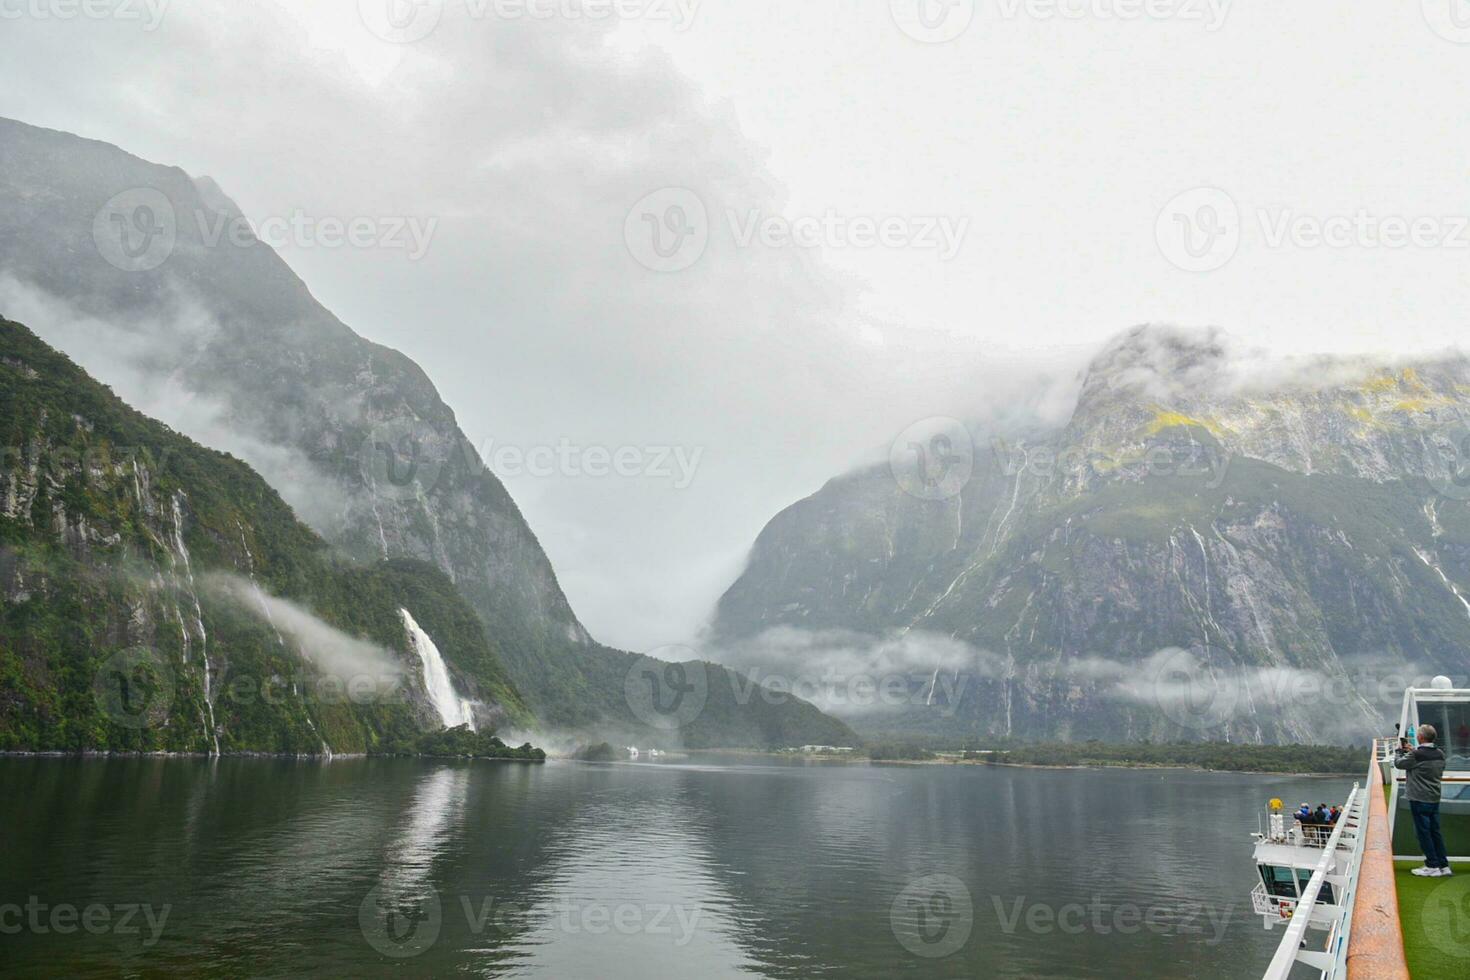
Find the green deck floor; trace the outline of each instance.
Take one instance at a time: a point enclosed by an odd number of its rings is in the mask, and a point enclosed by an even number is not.
[[[1470,815],[1451,812],[1441,809],[1441,828],[1445,840],[1447,853],[1453,855],[1470,855]],[[1394,825],[1392,845],[1396,855],[1422,854],[1414,832],[1411,814],[1406,804],[1401,804]]]
[[[1422,862],[1397,861],[1395,865],[1397,894],[1407,959],[1411,974],[1417,980],[1432,980],[1470,976],[1470,862],[1454,862],[1455,876],[1450,878],[1420,878],[1409,873],[1412,868],[1421,866]]]

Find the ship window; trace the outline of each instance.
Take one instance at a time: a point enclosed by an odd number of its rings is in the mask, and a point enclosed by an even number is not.
[[[1443,703],[1439,704],[1420,704],[1420,715],[1439,729],[1438,743],[1447,756],[1447,768],[1454,770],[1470,769],[1470,703]]]
[[[1259,870],[1268,894],[1278,897],[1285,897],[1294,898],[1298,897],[1294,876],[1291,868],[1277,866],[1261,865]]]
[[[1329,882],[1324,881],[1318,895],[1318,904],[1333,904],[1334,900],[1332,886]],[[1305,893],[1314,872],[1310,869],[1304,869],[1298,868],[1297,873],[1300,893]]]

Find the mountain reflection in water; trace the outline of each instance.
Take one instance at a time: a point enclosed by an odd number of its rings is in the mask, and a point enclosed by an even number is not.
[[[1341,800],[1349,781],[1186,772],[776,764],[447,764],[408,760],[261,760],[0,758],[0,822],[8,838],[0,878],[0,925],[23,924],[0,939],[0,960],[8,971],[31,976],[244,974],[278,976],[688,977],[1258,977],[1274,945],[1247,905],[1252,878],[1248,835],[1268,798]]]

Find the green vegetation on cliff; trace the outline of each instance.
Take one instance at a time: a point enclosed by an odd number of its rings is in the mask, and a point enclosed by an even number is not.
[[[28,750],[245,751],[297,753],[373,751],[411,741],[437,722],[423,695],[399,610],[407,607],[440,648],[462,696],[484,703],[487,716],[522,723],[529,718],[476,617],[441,571],[408,559],[369,564],[343,558],[295,518],[291,510],[253,470],[233,457],[206,449],[135,411],[18,323],[0,322],[0,748]],[[285,599],[314,633],[294,633],[266,603]],[[379,652],[379,658],[353,668],[334,647]]]

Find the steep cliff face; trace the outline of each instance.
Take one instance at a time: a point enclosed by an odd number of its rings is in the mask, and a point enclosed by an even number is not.
[[[110,145],[0,120],[0,271],[93,317],[111,334],[94,340],[127,353],[131,366],[220,406],[221,423],[245,438],[239,451],[280,489],[307,522],[334,543],[361,558],[411,557],[433,563],[449,576],[498,640],[511,670],[528,681],[528,694],[554,718],[561,707],[541,679],[555,680],[558,663],[591,642],[566,601],[547,558],[501,483],[485,468],[423,371],[403,354],[362,339],[321,306],[273,250],[250,234],[237,209],[211,181],[195,181],[181,171],[145,162]],[[34,328],[47,337],[52,324],[35,321]]]
[[[501,482],[486,468],[424,372],[405,355],[361,338],[323,307],[272,249],[256,237],[215,182],[139,159],[113,146],[0,119],[0,288],[44,299],[30,326],[112,384],[127,382],[143,393],[163,388],[190,402],[191,436],[233,451],[265,477],[306,523],[344,554],[365,564],[405,558],[434,565],[472,609],[495,656],[543,727],[648,735],[624,688],[640,658],[596,644],[575,617],[544,552]],[[677,733],[694,745],[759,745],[853,740],[847,727],[801,703],[721,702],[712,695],[707,712]],[[713,692],[741,686],[712,666]]]
[[[1224,337],[1144,327],[1117,340],[1090,365],[1072,418],[1061,429],[1018,442],[996,436],[975,446],[969,477],[931,500],[904,491],[907,475],[886,465],[844,476],[776,517],[758,538],[746,571],[720,601],[712,636],[733,657],[757,663],[792,643],[784,632],[847,629],[906,637],[917,686],[912,705],[864,721],[880,727],[1024,737],[1212,737],[1254,741],[1347,736],[1365,730],[1415,666],[1454,671],[1470,667],[1470,518],[1460,456],[1468,433],[1458,422],[1470,402],[1470,366],[1457,357],[1389,369],[1328,359],[1289,365],[1239,356]],[[926,671],[919,636],[964,643]]]
[[[444,652],[453,686],[482,728],[526,721],[526,711],[473,615],[439,569],[415,560],[363,563],[340,559],[246,464],[200,446],[132,410],[18,323],[0,322],[0,643],[0,747],[26,749],[116,749],[212,752],[264,751],[313,754],[368,751],[440,727],[399,610],[409,609]]]

